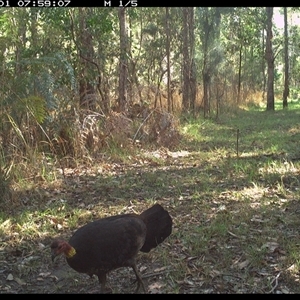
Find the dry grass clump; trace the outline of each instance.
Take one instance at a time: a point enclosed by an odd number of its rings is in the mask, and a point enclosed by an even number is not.
[[[179,122],[175,116],[165,111],[157,109],[151,109],[147,108],[147,111],[142,113],[137,116],[135,115],[130,118],[121,113],[112,111],[109,115],[101,119],[101,122],[89,122],[89,128],[84,132],[85,142],[88,147],[88,149],[94,152],[103,148],[119,147],[124,148],[132,146],[132,141],[138,141],[145,145],[150,145],[172,149],[176,147],[180,141]]]
[[[144,120],[140,123],[138,128],[134,136],[134,139],[138,139],[143,142],[149,145],[150,144],[160,147],[165,147],[169,149],[173,149],[178,145],[181,138],[179,131],[179,121],[175,116],[171,114],[166,111],[157,109],[152,109],[148,114]]]

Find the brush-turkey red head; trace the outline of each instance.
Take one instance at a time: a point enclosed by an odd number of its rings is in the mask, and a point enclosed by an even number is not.
[[[54,240],[51,245],[52,261],[54,261],[55,257],[61,254],[64,254],[67,258],[71,257],[75,254],[75,250],[70,244],[63,240],[57,239],[58,240]]]
[[[166,239],[172,233],[172,220],[168,212],[160,204],[156,204],[140,214],[129,214],[117,215],[97,220],[87,224],[77,230],[70,239],[69,242],[59,239],[54,240],[51,245],[52,260],[58,255],[64,254],[66,260],[70,267],[79,272],[87,274],[91,276],[96,275],[101,286],[101,292],[105,292],[106,284],[106,276],[109,271],[122,267],[131,267],[135,274],[137,281],[136,293],[142,287],[144,292],[146,291],[144,285],[141,275],[136,266],[136,257],[139,251],[147,252],[156,247]]]

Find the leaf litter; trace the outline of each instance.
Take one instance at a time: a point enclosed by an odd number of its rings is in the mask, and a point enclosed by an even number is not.
[[[98,210],[103,212],[103,216],[110,215],[113,207],[124,207],[123,213],[129,211],[140,211],[148,206],[146,198],[156,201],[167,207],[173,217],[174,227],[172,235],[159,247],[147,255],[141,254],[138,259],[138,264],[148,287],[148,292],[153,294],[172,293],[268,293],[284,294],[300,292],[299,277],[299,265],[288,256],[292,250],[297,254],[297,249],[285,248],[286,239],[292,239],[298,246],[298,228],[299,222],[295,211],[300,210],[300,204],[288,192],[283,202],[278,198],[276,188],[251,190],[247,183],[238,184],[235,177],[218,180],[222,175],[195,154],[179,153],[171,154],[165,151],[152,154],[164,159],[163,165],[152,164],[151,159],[139,160],[130,165],[114,163],[110,166],[106,163],[104,168],[97,166],[97,170],[93,175],[91,169],[88,175],[84,170],[68,171],[67,183],[52,191],[47,189],[45,201],[47,206],[61,205],[61,212],[66,211],[65,204],[84,211],[82,222],[86,222]],[[53,234],[44,235],[35,241],[21,240],[17,231],[6,238],[1,237],[3,244],[0,249],[0,259],[3,263],[0,274],[0,293],[95,293],[99,292],[97,280],[71,270],[62,257],[54,266],[50,261],[49,244]],[[117,293],[129,293],[133,292],[132,281],[127,278],[134,278],[132,272],[124,268],[111,272],[108,280]],[[69,213],[62,217],[49,214],[47,220],[58,234],[64,233],[67,238],[71,233],[68,223]],[[0,226],[1,230],[16,226],[6,219]],[[276,209],[267,209],[266,202],[274,201]],[[101,180],[97,178],[100,169]],[[151,178],[152,172],[156,176]],[[210,178],[205,175],[212,174]]]

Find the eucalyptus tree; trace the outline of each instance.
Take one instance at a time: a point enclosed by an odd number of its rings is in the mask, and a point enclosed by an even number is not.
[[[138,9],[135,15],[132,19],[132,26],[133,30],[131,51],[130,58],[134,66],[135,73],[131,77],[138,83],[140,94],[137,96],[144,102],[152,103],[154,107],[166,107],[170,112],[173,108],[172,82],[180,80],[180,69],[181,65],[179,59],[181,54],[180,47],[180,30],[181,26],[180,9],[176,8],[160,9],[162,8],[145,8]]]
[[[157,106],[158,97],[161,97],[161,87],[163,76],[165,75],[166,71],[163,64],[165,52],[164,47],[164,22],[163,17],[166,11],[156,8],[143,8],[141,11],[141,18],[139,22],[139,46],[137,66],[137,71],[139,78],[146,93],[146,101],[150,102],[152,98],[151,94],[154,94],[154,106]]]
[[[171,91],[171,60],[170,62],[171,56],[170,41],[171,37],[170,30],[170,11],[169,7],[166,7],[165,10],[165,22],[166,42],[166,58],[167,78],[167,106],[168,112],[174,111],[173,110],[173,99]]]
[[[274,98],[274,61],[275,59],[273,51],[272,43],[273,33],[272,29],[273,25],[273,7],[266,7],[266,29],[267,33],[266,40],[266,50],[267,70],[268,77],[267,82],[267,105],[266,109],[269,110],[273,110],[275,109]]]
[[[225,76],[229,76],[228,84],[231,84],[233,91],[237,91],[233,93],[236,103],[238,104],[245,99],[249,91],[254,92],[258,89],[261,90],[263,86],[264,70],[262,66],[264,63],[264,49],[262,46],[261,40],[263,36],[264,21],[263,16],[264,11],[258,7],[236,7],[230,9],[229,13],[224,15],[222,25],[222,39],[226,53],[225,59],[227,62],[226,72]]]
[[[95,87],[89,79],[89,73],[88,75],[90,69],[89,64],[93,63],[95,55],[94,49],[92,41],[92,36],[87,23],[88,18],[91,13],[91,9],[86,7],[78,7],[78,32],[76,38],[74,35],[74,41],[76,42],[78,49],[80,63],[79,80],[79,99],[80,107],[83,108],[94,111],[96,107],[95,94]]]
[[[182,110],[185,112],[190,110],[194,111],[195,107],[196,95],[196,86],[195,53],[195,44],[194,21],[194,7],[183,7],[182,10],[182,18],[183,22],[182,31],[183,41],[182,46],[183,59],[182,66],[183,73],[182,92]]]
[[[287,9],[287,7],[283,7],[284,21],[284,81],[283,100],[283,108],[287,108],[288,107],[288,103],[287,99],[289,95],[289,50],[288,43],[289,45],[288,28]]]
[[[202,73],[203,95],[203,101],[204,117],[208,117],[210,113],[211,87],[211,82],[213,78],[217,73],[220,64],[223,59],[223,52],[222,47],[220,43],[220,32],[221,16],[222,8],[218,7],[199,7],[196,9],[197,21],[197,26],[202,46],[202,51],[203,55],[202,60]]]
[[[298,25],[294,25],[290,24],[289,27],[289,63],[290,83],[291,97],[295,99],[295,98],[299,98],[300,80],[299,82],[300,70],[300,64],[299,60],[300,52],[299,46],[300,34],[300,29]],[[294,12],[296,8],[293,8],[292,12]]]
[[[118,12],[120,31],[120,47],[119,70],[119,93],[118,100],[119,110],[122,112],[126,112],[127,108],[127,70],[128,62],[127,58],[128,48],[128,37],[126,21],[126,8],[124,7],[120,7],[119,9],[118,7]]]
[[[283,33],[283,38],[284,42],[283,49],[284,78],[283,95],[283,108],[288,108],[288,99],[291,90],[292,98],[298,98],[300,66],[299,63],[299,54],[300,56],[299,46],[300,32],[298,24],[294,24],[296,17],[299,17],[299,7],[290,7],[292,8],[283,7],[280,11],[283,15],[284,24]]]

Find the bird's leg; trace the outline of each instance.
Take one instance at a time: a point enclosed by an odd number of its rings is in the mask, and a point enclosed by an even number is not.
[[[110,288],[106,288],[106,273],[99,273],[97,274],[100,285],[100,292],[103,294],[107,293],[111,293],[111,289]]]
[[[146,292],[146,291],[143,280],[142,279],[141,275],[137,268],[135,261],[132,265],[133,270],[136,276],[137,282],[137,287],[135,291],[135,293],[139,293],[138,292],[140,288],[141,285],[144,292],[145,294]]]

